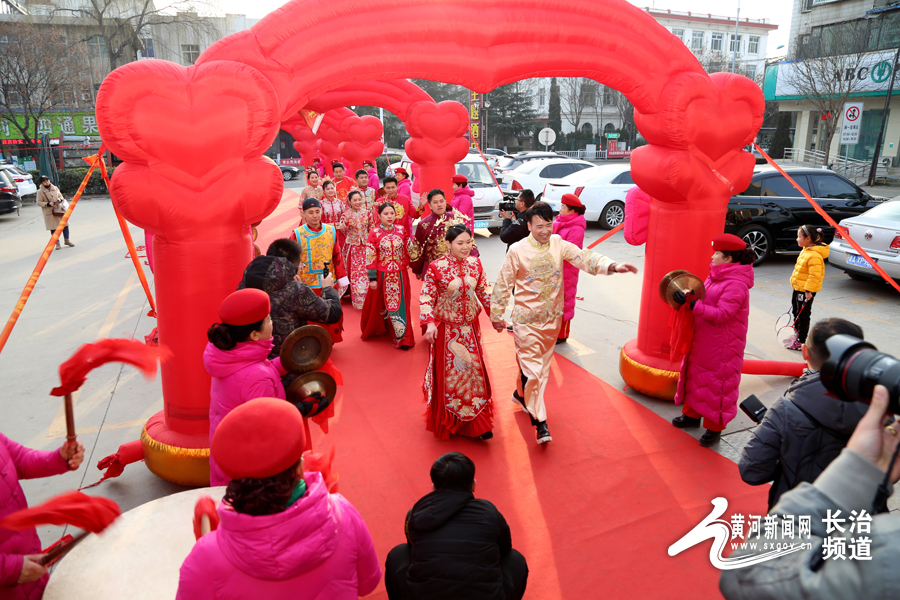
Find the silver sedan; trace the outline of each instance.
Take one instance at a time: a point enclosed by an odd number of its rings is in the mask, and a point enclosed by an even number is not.
[[[850,235],[889,276],[896,280],[900,280],[900,198],[881,204],[858,216],[840,221],[840,225],[846,229]],[[881,280],[880,276],[868,261],[863,257],[844,239],[836,232],[834,241],[830,245],[829,263],[834,267],[844,270],[851,278],[861,280]]]

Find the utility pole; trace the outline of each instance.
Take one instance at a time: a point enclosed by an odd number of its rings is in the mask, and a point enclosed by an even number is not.
[[[740,0],[738,0],[737,9],[737,15],[735,28],[734,41],[734,47],[732,69],[731,73],[735,73],[737,53],[739,47],[738,36],[738,30],[740,10]]]
[[[883,143],[888,113],[892,96],[896,75],[897,66],[900,61],[900,46],[898,46],[891,69],[891,76],[881,121],[881,126],[873,154],[873,158],[867,182],[868,186],[874,185],[877,170],[878,160],[880,156],[880,151]]]

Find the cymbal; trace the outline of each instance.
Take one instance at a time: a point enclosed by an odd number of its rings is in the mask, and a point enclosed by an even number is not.
[[[705,287],[703,282],[698,277],[687,271],[683,270],[675,270],[668,274],[661,280],[659,290],[662,300],[677,311],[681,306],[674,301],[674,292],[681,290],[693,290],[693,294],[692,299],[703,299],[705,296]]]
[[[305,373],[319,368],[329,359],[333,345],[333,340],[330,334],[322,327],[318,325],[306,325],[293,330],[282,344],[280,355],[283,367],[287,370],[294,373]]]
[[[317,394],[320,402],[322,398],[328,398],[334,400],[337,389],[337,385],[334,379],[330,374],[320,371],[312,371],[303,374],[294,381],[286,391],[286,398],[288,402],[296,405],[302,401],[315,401]]]

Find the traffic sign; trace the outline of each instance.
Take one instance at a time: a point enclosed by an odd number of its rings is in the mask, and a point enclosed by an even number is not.
[[[607,139],[617,139],[621,136],[620,135],[619,133],[606,133],[608,134],[604,134]]]
[[[538,134],[538,139],[540,143],[546,147],[553,144],[556,140],[556,134],[554,130],[548,127],[549,128],[543,128]]]
[[[863,112],[863,103],[859,102],[857,103],[845,103],[843,109],[843,116],[841,134],[841,145],[850,145],[857,144],[859,138],[861,119]]]

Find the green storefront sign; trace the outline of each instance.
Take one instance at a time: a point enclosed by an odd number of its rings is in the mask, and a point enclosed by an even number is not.
[[[38,138],[45,133],[52,138],[59,138],[63,135],[72,136],[99,136],[95,114],[91,112],[72,112],[70,113],[45,113],[39,121],[35,132],[33,120],[28,132],[30,137]],[[0,140],[21,140],[23,136],[18,128],[3,117],[0,121]],[[17,117],[17,121],[20,125],[24,125],[25,118]]]

